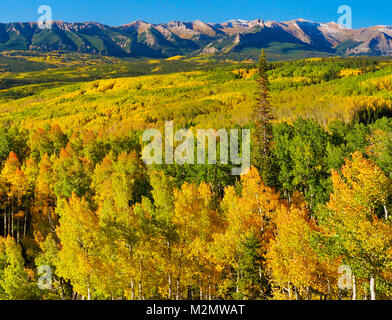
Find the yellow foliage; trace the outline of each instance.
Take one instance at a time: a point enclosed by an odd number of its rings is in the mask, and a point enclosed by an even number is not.
[[[170,57],[165,60],[170,61],[176,61],[181,59],[185,57],[184,56],[178,55],[176,56]]]
[[[392,90],[392,75],[388,75],[380,78],[376,78],[370,79],[370,83],[374,86],[377,87],[378,90]]]
[[[363,73],[363,71],[359,69],[344,69],[339,72],[339,76],[342,77],[356,76],[364,74]]]
[[[258,69],[254,68],[250,69],[242,68],[240,68],[233,71],[233,73],[237,75],[242,79],[248,79],[252,78],[256,73],[257,75]]]

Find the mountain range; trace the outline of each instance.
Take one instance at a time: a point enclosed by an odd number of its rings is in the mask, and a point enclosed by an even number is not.
[[[73,51],[119,57],[141,57],[162,58],[180,55],[212,54],[217,55],[232,55],[244,58],[251,58],[257,55],[261,47],[266,49],[267,53],[273,54],[276,58],[283,58],[334,55],[348,56],[355,55],[376,55],[381,56],[392,55],[392,26],[379,26],[357,29],[347,29],[333,22],[327,23],[318,23],[302,19],[298,19],[285,22],[265,21],[258,19],[252,21],[246,20],[232,20],[222,23],[207,23],[200,21],[186,22],[176,21],[160,24],[152,24],[140,20],[124,25],[115,27],[93,22],[79,23],[53,22],[51,30],[39,30],[37,23],[0,23],[0,51],[11,50],[36,50],[45,51],[60,50]]]

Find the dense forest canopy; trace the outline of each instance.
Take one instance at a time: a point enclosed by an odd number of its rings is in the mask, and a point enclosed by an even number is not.
[[[1,57],[0,92],[0,299],[345,299],[390,298],[392,294],[392,117],[392,60],[385,58],[327,58],[260,64],[250,61],[219,61],[209,57],[186,58],[181,56],[164,60],[135,61],[65,53],[37,54],[22,52],[3,52]],[[163,129],[166,120],[173,120],[175,127],[192,129],[247,128],[252,129],[252,151],[253,165],[251,170],[241,177],[231,176],[231,165],[146,165],[141,158],[141,133],[148,128]],[[272,118],[260,129],[259,117],[253,117],[255,106],[270,108]],[[339,268],[344,265],[350,268],[351,288],[341,288]],[[258,145],[260,130],[268,130],[269,137],[261,149]],[[260,104],[260,90],[265,90],[265,104]],[[36,286],[43,283],[51,276],[50,286]]]

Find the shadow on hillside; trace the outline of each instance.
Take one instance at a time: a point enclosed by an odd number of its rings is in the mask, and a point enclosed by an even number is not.
[[[375,122],[379,119],[385,117],[392,118],[392,109],[386,105],[382,105],[384,106],[380,106],[372,108],[366,106],[362,108],[361,108],[354,113],[352,122],[355,123],[362,123],[367,125]]]

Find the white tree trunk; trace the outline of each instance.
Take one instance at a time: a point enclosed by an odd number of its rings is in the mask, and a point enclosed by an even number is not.
[[[376,300],[375,284],[375,280],[373,276],[370,279],[370,288],[371,300]]]
[[[352,276],[352,287],[353,291],[352,300],[357,300],[356,284],[356,281],[354,273]]]
[[[179,279],[177,279],[176,284],[176,300],[179,300],[179,296],[180,292],[179,293],[180,289],[180,286]]]
[[[170,273],[169,272],[168,279],[168,297],[170,301],[172,298],[172,282]]]
[[[306,287],[306,299],[308,300],[312,300],[312,296],[311,292],[310,287]]]

